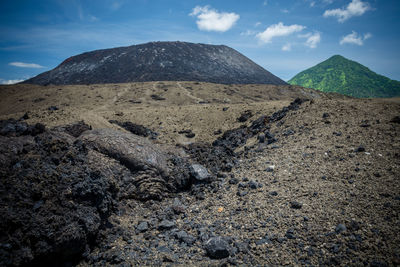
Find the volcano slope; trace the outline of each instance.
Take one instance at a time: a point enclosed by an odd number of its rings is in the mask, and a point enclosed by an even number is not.
[[[340,265],[395,266],[400,264],[399,216],[400,208],[399,168],[400,158],[400,99],[354,99],[325,94],[301,87],[254,85],[225,85],[183,82],[142,83],[78,86],[4,86],[0,88],[1,148],[5,157],[1,158],[1,265],[48,264],[71,264],[79,266],[106,265],[238,265]],[[133,152],[140,147],[147,149],[143,152]]]

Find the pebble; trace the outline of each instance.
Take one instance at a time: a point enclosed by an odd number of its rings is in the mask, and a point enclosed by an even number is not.
[[[278,192],[276,191],[271,191],[269,194],[272,196],[277,196],[278,194]]]
[[[209,179],[210,177],[210,175],[207,169],[201,165],[199,164],[193,164],[190,166],[190,170],[193,177],[198,181],[205,181]]]
[[[149,228],[148,223],[146,221],[142,221],[144,222],[140,222],[137,226],[136,229],[140,232],[144,232],[148,230]]]
[[[186,233],[186,232],[182,230],[178,232],[175,235],[176,238],[182,242],[186,243],[188,245],[192,245],[195,241],[196,239],[192,236]]]
[[[158,225],[158,229],[161,230],[168,230],[176,227],[176,226],[175,222],[168,220],[164,220]]]
[[[238,196],[242,197],[248,194],[248,191],[241,190],[240,189],[237,193]]]
[[[229,180],[229,184],[238,184],[239,180],[236,178],[232,178]]]
[[[294,209],[301,209],[303,204],[299,202],[295,201],[291,201],[293,202],[290,202],[290,207]]]
[[[356,149],[355,148],[355,152],[365,152],[365,147],[361,145]]]
[[[206,241],[204,246],[208,256],[211,258],[215,259],[219,259],[226,258],[230,255],[230,251],[231,249],[229,243],[223,238],[219,236],[215,237],[213,237]]]
[[[347,229],[345,225],[343,224],[338,224],[335,229],[335,232],[338,234],[346,231]]]
[[[294,239],[296,238],[294,234],[294,229],[290,228],[291,229],[288,229],[285,235],[285,237],[287,237],[289,239]]]
[[[275,167],[274,165],[270,165],[272,166],[268,166],[265,170],[267,172],[273,172]]]

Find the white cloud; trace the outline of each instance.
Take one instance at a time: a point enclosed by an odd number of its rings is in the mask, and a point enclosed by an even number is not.
[[[256,22],[254,26],[257,27],[261,25],[261,22]]]
[[[352,0],[345,8],[337,9],[326,10],[323,15],[325,17],[331,17],[329,16],[337,17],[338,21],[342,23],[350,18],[354,16],[359,16],[363,15],[366,11],[371,10],[370,4],[367,2],[363,2],[360,0]]]
[[[367,33],[365,34],[364,35],[364,40],[366,40],[372,37],[372,34],[371,33]]]
[[[240,35],[243,36],[250,36],[258,34],[257,33],[257,32],[252,30],[248,30],[244,32],[241,32]]]
[[[263,5],[264,6],[266,6],[268,3],[268,1],[266,0],[264,0]]]
[[[307,38],[307,39],[305,43],[305,45],[311,48],[316,48],[318,43],[320,43],[321,39],[321,34],[318,32],[313,33],[315,34],[310,34]]]
[[[0,84],[7,85],[14,84],[24,81],[24,80],[17,79],[13,80],[10,80],[0,79]]]
[[[281,12],[286,14],[289,13],[289,10],[285,8],[286,9],[282,9]]]
[[[258,33],[256,36],[259,40],[265,43],[270,43],[272,39],[272,38],[277,37],[290,35],[296,32],[297,32],[301,31],[307,27],[304,26],[295,24],[287,26],[286,26],[281,22],[277,23],[279,24],[274,24],[270,26],[263,32]]]
[[[12,66],[24,68],[44,68],[44,66],[38,65],[40,64],[32,63],[16,62],[10,62],[9,65]]]
[[[314,2],[316,1],[311,1],[310,3],[310,7],[314,7],[316,3]]]
[[[200,7],[202,6],[196,6],[189,15],[198,17],[196,21],[197,25],[200,30],[209,31],[213,31],[224,32],[228,30],[233,27],[233,26],[240,17],[238,14],[232,12],[232,13],[221,12],[221,13],[214,9],[212,9],[208,6]]]
[[[291,51],[291,45],[292,44],[288,43],[283,46],[282,47],[282,51]]]
[[[353,44],[361,46],[364,44],[364,41],[372,37],[372,34],[368,33],[367,33],[363,36],[354,31],[352,31],[352,33],[345,36],[340,40],[340,45],[349,44]]]

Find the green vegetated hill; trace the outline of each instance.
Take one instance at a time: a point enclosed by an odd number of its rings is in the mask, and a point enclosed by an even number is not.
[[[372,71],[368,68],[354,61],[345,58],[339,55],[335,55],[313,67],[301,72],[292,78],[288,83],[301,86],[316,89],[325,92],[334,92],[355,97],[391,97],[400,96],[400,82],[388,78]]]

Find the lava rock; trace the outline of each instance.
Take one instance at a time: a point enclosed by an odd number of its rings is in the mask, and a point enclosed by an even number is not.
[[[51,106],[47,109],[50,111],[55,111],[59,109],[57,106]]]
[[[168,220],[164,220],[158,225],[158,229],[161,230],[169,230],[175,228],[176,226],[175,222]]]
[[[240,181],[236,178],[232,178],[229,180],[229,184],[238,184],[239,182]]]
[[[144,222],[140,222],[137,226],[136,229],[140,232],[144,232],[148,230],[149,228],[149,226],[147,222],[146,221],[142,221]]]
[[[389,121],[392,123],[396,123],[400,124],[400,116],[396,116],[394,117]]]
[[[153,100],[160,101],[166,100],[166,98],[160,96],[155,94],[152,94],[151,97]]]
[[[364,146],[360,145],[359,147],[355,149],[355,152],[365,152],[366,150]]]
[[[273,172],[275,167],[274,165],[270,165],[272,166],[268,166],[265,170],[267,172]]]
[[[296,133],[291,129],[287,129],[289,130],[285,130],[283,133],[284,136],[294,135]]]
[[[345,225],[343,224],[338,224],[335,229],[335,231],[337,234],[347,231],[347,229]]]
[[[243,112],[239,118],[237,118],[237,121],[240,122],[246,122],[249,118],[253,116],[252,112],[251,110],[247,110]]]
[[[123,122],[116,120],[109,120],[110,123],[116,124],[119,126],[132,133],[139,136],[148,137],[150,136],[153,140],[154,139],[158,136],[158,134],[150,129],[145,127],[141,125],[136,124],[128,121]]]
[[[296,201],[292,201],[291,203],[290,201],[290,207],[294,209],[301,209],[303,205],[302,203]]]
[[[182,242],[186,243],[187,245],[191,245],[196,241],[195,237],[192,237],[194,236],[188,234],[184,231],[183,230],[178,232],[175,235],[176,238]]]
[[[223,237],[217,236],[218,237],[213,237],[206,241],[204,245],[206,251],[208,256],[213,259],[221,259],[229,257],[231,249],[230,245],[229,244]]]
[[[198,181],[200,182],[209,181],[209,180],[211,176],[207,169],[203,166],[199,164],[192,164],[190,167],[190,172],[193,177]]]
[[[265,141],[265,137],[266,139],[265,133],[260,133],[258,136],[258,140],[260,143],[264,143]]]

